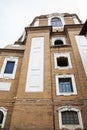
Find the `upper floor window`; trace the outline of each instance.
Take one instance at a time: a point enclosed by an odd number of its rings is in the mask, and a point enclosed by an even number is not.
[[[15,77],[16,70],[17,68],[18,58],[16,57],[7,57],[9,58],[5,58],[1,71],[0,76],[2,78],[7,78],[14,79]]]
[[[68,58],[66,57],[61,57],[63,56],[57,58],[57,66],[63,67],[67,67],[68,65]]]
[[[15,61],[7,61],[7,62],[4,73],[7,73],[12,74],[13,72],[14,67],[15,63]]]
[[[74,75],[56,75],[56,94],[59,95],[67,95],[65,96],[72,95],[76,95],[77,93],[76,86],[75,82]]]
[[[52,30],[55,32],[56,31],[63,31],[63,28],[65,24],[64,19],[64,17],[63,16],[55,15],[53,16],[48,17],[48,25],[52,26]]]
[[[66,45],[66,41],[65,37],[52,37],[52,43],[50,44],[57,46],[61,46]]]
[[[55,66],[56,70],[57,68],[60,69],[67,69],[72,68],[71,62],[70,53],[56,53],[54,54]]]
[[[57,39],[56,41],[55,39],[54,45],[55,45],[59,46],[64,45],[63,41],[59,39]]]
[[[82,121],[81,112],[77,107],[69,106],[64,106],[59,108],[58,109],[59,123],[60,130],[61,129],[65,128],[68,129],[72,129],[73,127],[73,130],[79,128],[83,129],[83,125]]]
[[[51,25],[54,27],[59,27],[63,26],[62,22],[60,18],[55,17],[51,19]]]
[[[65,92],[73,92],[73,90],[71,78],[59,78],[59,92],[62,92],[60,93]]]

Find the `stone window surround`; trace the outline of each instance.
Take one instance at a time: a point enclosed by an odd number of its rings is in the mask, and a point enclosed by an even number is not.
[[[63,107],[59,107],[58,110],[59,124],[60,129],[66,128],[71,130],[75,130],[75,129],[79,128],[83,129],[83,124],[81,115],[81,111],[78,107],[72,106],[61,106]],[[79,121],[79,125],[74,124],[76,125],[66,125],[68,124],[64,125],[62,123],[62,116],[61,115],[63,111],[73,111],[77,112]]]
[[[3,65],[1,70],[0,77],[1,78],[10,79],[14,79],[15,77],[15,75],[17,67],[18,61],[18,57],[5,57]],[[14,67],[13,72],[12,74],[8,74],[4,73],[5,68],[7,63],[7,61],[14,61],[15,63]]]
[[[68,69],[72,68],[70,56],[70,52],[66,52],[64,53],[54,53],[54,59],[55,65],[55,69]],[[64,57],[68,59],[68,66],[64,67],[58,66],[57,63],[57,58],[59,58],[60,57]]]
[[[57,40],[61,40],[65,46],[66,42],[66,41],[65,37],[52,37],[51,44],[52,45],[56,46],[55,45],[55,41]]]
[[[55,17],[60,19],[62,23],[63,26],[59,27],[52,27],[54,28],[52,29],[63,28],[65,24],[64,19],[62,16],[52,16],[48,18],[48,25],[51,26],[51,19],[55,18]]]

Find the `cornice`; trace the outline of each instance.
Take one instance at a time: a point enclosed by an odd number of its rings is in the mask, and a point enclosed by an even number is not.
[[[26,27],[25,30],[27,34],[28,32],[29,31],[33,31],[46,30],[50,30],[48,31],[52,32],[52,26],[40,26],[36,27]]]

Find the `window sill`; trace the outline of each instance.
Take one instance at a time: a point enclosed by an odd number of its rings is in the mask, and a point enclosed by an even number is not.
[[[74,96],[78,94],[76,93],[58,93],[55,95],[60,96]]]
[[[55,69],[61,69],[59,70],[68,69],[72,69],[72,66],[62,67],[60,67],[56,66]]]
[[[65,128],[68,129],[73,129],[71,128],[76,129],[82,129],[81,125],[78,125],[75,124],[71,125],[63,125],[62,124],[61,129]]]
[[[50,45],[50,48],[57,48],[66,47],[70,47],[72,45],[68,44],[64,45],[66,44],[62,45]]]

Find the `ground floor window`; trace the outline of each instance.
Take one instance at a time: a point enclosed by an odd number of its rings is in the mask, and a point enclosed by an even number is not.
[[[60,129],[65,128],[70,129],[74,129],[72,130],[79,128],[83,129],[83,125],[82,121],[81,112],[79,108],[72,106],[65,106],[58,108],[58,112],[59,124]]]

